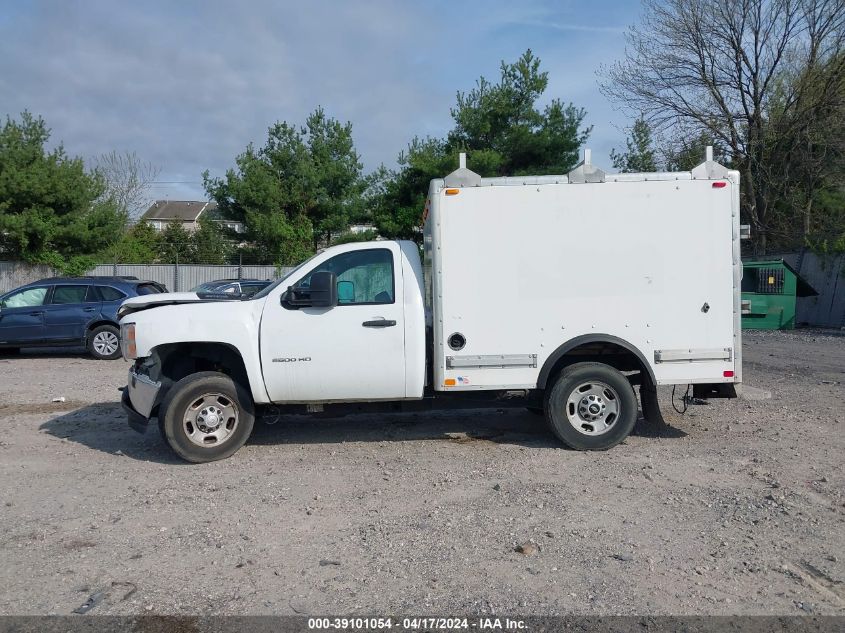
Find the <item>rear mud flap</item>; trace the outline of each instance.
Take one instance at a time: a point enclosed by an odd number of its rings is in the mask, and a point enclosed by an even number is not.
[[[656,388],[641,384],[639,388],[641,405],[643,416],[647,422],[658,425],[665,425],[666,423],[663,417],[659,406]]]

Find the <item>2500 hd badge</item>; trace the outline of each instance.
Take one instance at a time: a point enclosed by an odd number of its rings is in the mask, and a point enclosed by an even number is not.
[[[273,358],[271,362],[277,363],[300,362],[310,362],[312,357],[301,357],[299,358]]]

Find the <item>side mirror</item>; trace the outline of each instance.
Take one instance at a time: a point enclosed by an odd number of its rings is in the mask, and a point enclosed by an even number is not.
[[[312,307],[334,307],[338,303],[336,274],[332,272],[324,272],[316,272],[311,275],[310,292],[310,302]]]
[[[294,307],[334,307],[338,304],[336,273],[319,271],[312,274],[310,278],[310,283],[308,287],[297,286],[289,287],[287,292],[281,298],[282,302]]]

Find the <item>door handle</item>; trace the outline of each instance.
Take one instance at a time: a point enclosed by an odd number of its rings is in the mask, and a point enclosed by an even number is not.
[[[36,311],[28,313],[29,316],[40,316],[44,314],[43,311]]]
[[[397,322],[394,320],[378,319],[376,320],[366,321],[362,323],[363,327],[374,327],[378,328],[385,327],[390,327],[395,326]]]
[[[95,310],[95,308],[91,307],[89,308],[84,308],[83,311],[88,312],[94,312]]]

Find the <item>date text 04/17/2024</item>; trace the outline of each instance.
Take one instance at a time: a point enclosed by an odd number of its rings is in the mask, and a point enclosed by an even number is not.
[[[418,630],[493,630],[516,631],[525,629],[526,625],[523,620],[507,618],[487,617],[473,619],[457,617],[411,617],[399,619],[389,618],[333,618],[329,617],[321,618],[308,618],[308,630],[387,630],[396,629],[413,631]]]

